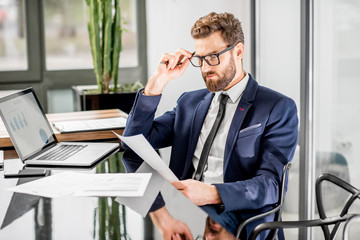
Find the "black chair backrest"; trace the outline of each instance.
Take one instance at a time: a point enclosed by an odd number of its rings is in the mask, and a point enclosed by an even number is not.
[[[346,201],[344,206],[339,216],[342,217],[346,215],[353,202],[358,198],[360,194],[360,190],[354,187],[348,183],[341,179],[335,176],[328,173],[325,173],[319,176],[316,182],[316,201],[320,218],[321,219],[326,219],[327,217],[324,209],[322,189],[322,182],[326,181],[330,182],[336,185],[345,190],[351,194],[350,198]],[[330,232],[328,224],[321,226],[323,232],[326,239],[334,239],[342,222],[338,221],[334,226]]]
[[[242,222],[239,226],[236,233],[236,238],[239,239],[242,231],[248,223],[252,222],[256,220],[261,219],[272,214],[275,214],[274,221],[280,221],[281,219],[282,207],[284,202],[285,196],[285,191],[286,185],[288,178],[288,173],[291,167],[291,163],[289,161],[283,168],[283,170],[280,184],[279,189],[278,201],[277,202],[274,206],[274,208],[269,211],[263,213],[252,217]],[[278,229],[274,229],[272,230],[271,230],[266,239],[270,240],[274,239],[278,232]]]
[[[354,187],[348,183],[337,177],[328,173],[324,173],[317,179],[316,184],[316,201],[318,208],[320,219],[309,220],[291,221],[287,221],[269,222],[260,224],[255,228],[250,237],[250,239],[254,240],[261,232],[269,229],[290,228],[321,227],[324,235],[324,239],[329,240],[334,240],[339,230],[340,225],[344,222],[348,221],[355,215],[349,215],[348,211],[351,206],[356,199],[360,198],[360,190]],[[338,216],[332,217],[327,217],[325,213],[322,194],[322,182],[327,181],[332,183],[347,191],[351,195],[346,202],[341,212]],[[334,225],[334,226],[330,232],[329,225]]]

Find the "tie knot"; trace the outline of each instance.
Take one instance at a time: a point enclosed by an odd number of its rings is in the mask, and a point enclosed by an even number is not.
[[[227,94],[222,93],[221,95],[220,93],[220,104],[226,105],[227,101],[229,97]]]

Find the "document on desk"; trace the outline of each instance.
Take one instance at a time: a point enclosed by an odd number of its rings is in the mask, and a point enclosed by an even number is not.
[[[109,173],[105,174],[92,174],[92,184],[87,184],[74,193],[74,196],[86,196],[109,197],[142,197],[145,191],[151,177],[151,173]]]
[[[10,188],[8,190],[15,192],[28,194],[41,196],[51,198],[61,197],[72,193],[79,189],[83,185],[87,184],[91,180],[87,178],[86,179],[87,175],[81,174],[81,175],[74,172],[61,172],[63,173],[56,174],[51,176],[45,177],[39,179]]]
[[[152,205],[157,196],[165,183],[166,183],[161,176],[156,170],[151,167],[144,161],[141,165],[137,170],[136,173],[152,173],[148,186],[145,191],[143,197],[116,197],[116,201],[130,208],[141,215],[141,216],[145,217]]]
[[[96,119],[82,120],[66,121],[62,121],[54,122],[53,125],[57,130],[61,133],[80,132],[94,130],[92,131],[101,130],[108,130],[115,129],[124,128],[126,124],[126,118],[122,117],[118,117],[114,118],[108,118]]]
[[[154,169],[165,179],[171,183],[174,182],[179,181],[177,177],[176,176],[165,163],[156,152],[149,142],[148,142],[142,134],[131,136],[126,137],[118,134],[113,131],[114,134],[128,146],[139,156],[145,161]]]
[[[152,173],[140,174],[113,173],[101,174],[94,174],[74,172],[64,172],[53,175],[13,187],[7,190],[16,192],[52,198],[60,197],[71,194],[78,196],[92,196],[115,197],[119,196],[126,197],[138,197],[143,195],[150,179]]]

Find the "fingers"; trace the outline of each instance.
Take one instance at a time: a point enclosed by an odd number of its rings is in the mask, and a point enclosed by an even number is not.
[[[179,68],[181,71],[185,71],[185,70],[188,66],[190,62],[189,58],[186,58],[179,67]]]
[[[178,66],[180,67],[186,60],[192,56],[192,53],[186,50],[181,48],[182,49],[178,49],[175,53],[166,53],[161,57],[160,64],[164,64],[168,70],[176,68]],[[185,61],[183,63],[183,61],[185,57]]]
[[[175,233],[177,234],[173,234],[171,238],[173,240],[182,240],[182,239],[179,233]]]
[[[181,228],[177,230],[180,231],[172,235],[172,239],[177,240],[193,240],[193,236],[190,230],[185,223],[181,222],[178,222],[178,227]]]
[[[184,233],[185,237],[185,239],[189,240],[193,240],[193,236],[189,228],[185,225]]]

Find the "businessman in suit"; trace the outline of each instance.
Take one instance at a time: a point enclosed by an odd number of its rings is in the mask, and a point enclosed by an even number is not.
[[[244,71],[242,64],[244,53],[244,37],[240,22],[230,13],[211,13],[196,21],[191,31],[195,44],[195,53],[181,48],[173,53],[166,53],[161,56],[156,70],[149,80],[145,88],[137,94],[133,108],[129,115],[124,133],[128,136],[139,134],[143,134],[155,149],[172,146],[170,168],[181,181],[172,184],[195,204],[204,208],[214,220],[218,221],[230,232],[235,233],[237,225],[243,220],[267,210],[277,199],[283,166],[292,159],[298,139],[298,122],[296,105],[293,100],[279,93],[259,85],[250,74]],[[207,88],[184,93],[180,96],[174,109],[157,118],[153,118],[163,90],[167,83],[181,76],[190,64],[200,69]],[[165,204],[159,196],[150,210],[150,217],[161,232],[164,239],[185,237],[191,239],[191,234],[186,225],[172,218],[166,209]],[[124,154],[123,160],[128,171],[134,172],[142,161],[128,148]],[[241,237],[246,238],[258,222],[246,226],[247,234]],[[272,216],[262,221],[270,221]]]

